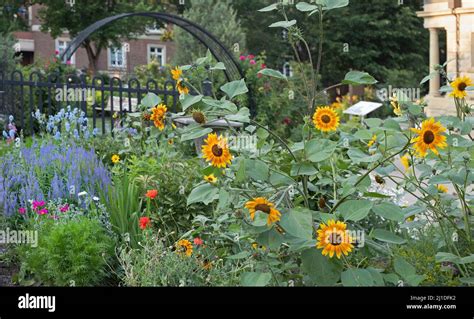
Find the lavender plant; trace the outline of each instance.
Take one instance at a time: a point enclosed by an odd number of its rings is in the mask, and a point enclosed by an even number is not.
[[[12,152],[6,155],[0,163],[0,208],[7,217],[17,213],[19,209],[30,206],[30,201],[46,201],[54,199],[67,199],[71,202],[78,202],[78,194],[85,192],[91,196],[96,196],[100,190],[106,190],[110,184],[110,175],[106,168],[98,159],[93,149],[88,150],[74,144],[66,147],[62,147],[51,143],[46,143],[42,145],[35,144],[30,148],[21,148],[18,153]]]

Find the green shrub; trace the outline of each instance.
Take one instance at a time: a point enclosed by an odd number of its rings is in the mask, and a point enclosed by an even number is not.
[[[106,268],[114,251],[114,242],[106,233],[98,221],[82,218],[63,224],[52,221],[42,224],[38,230],[38,247],[23,246],[20,250],[20,257],[23,273],[30,273],[43,284],[59,286],[90,286],[103,283],[107,276]]]

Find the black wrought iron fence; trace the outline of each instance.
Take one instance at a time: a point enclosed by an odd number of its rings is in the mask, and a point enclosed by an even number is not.
[[[172,112],[177,112],[179,95],[175,88],[175,81],[169,80],[159,83],[153,79],[148,79],[145,84],[134,77],[125,82],[117,77],[95,76],[91,78],[85,75],[66,75],[54,74],[46,76],[39,72],[31,72],[26,79],[21,71],[14,71],[8,74],[0,71],[0,114],[4,116],[13,115],[18,128],[22,129],[25,135],[31,135],[35,133],[36,125],[32,114],[37,110],[46,115],[56,114],[59,110],[68,107],[81,109],[91,121],[93,128],[99,128],[103,133],[112,132],[113,124],[113,116],[115,112],[124,113],[136,111],[142,99],[147,93],[152,92],[158,95]]]

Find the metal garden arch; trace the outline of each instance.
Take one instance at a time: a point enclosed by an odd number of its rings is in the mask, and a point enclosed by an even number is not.
[[[175,15],[164,13],[159,13],[141,12],[139,13],[126,13],[102,19],[89,26],[79,33],[70,43],[60,57],[62,61],[66,61],[70,59],[74,53],[87,38],[94,32],[106,25],[121,19],[136,16],[149,17],[160,21],[174,24],[183,29],[189,33],[209,49],[218,62],[223,62],[226,68],[225,74],[228,81],[234,81],[245,77],[242,70],[235,60],[233,56],[221,42],[216,37],[200,26],[186,19]]]

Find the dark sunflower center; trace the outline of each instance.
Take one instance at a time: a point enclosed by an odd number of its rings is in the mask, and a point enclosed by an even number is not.
[[[255,209],[259,211],[261,211],[268,214],[269,212],[270,214],[270,207],[266,204],[259,204],[255,206]]]
[[[214,156],[219,157],[223,155],[223,150],[218,144],[212,146],[212,152]]]
[[[340,234],[335,233],[331,233],[328,240],[331,245],[337,246],[341,244],[342,242],[342,236],[341,238]]]
[[[430,144],[435,140],[435,136],[433,132],[431,131],[426,131],[423,136],[423,140],[425,144]]]
[[[326,124],[330,123],[331,119],[330,116],[326,115],[323,115],[321,118],[322,122]]]
[[[463,82],[458,85],[458,90],[463,91],[466,89],[467,85],[467,84]]]

